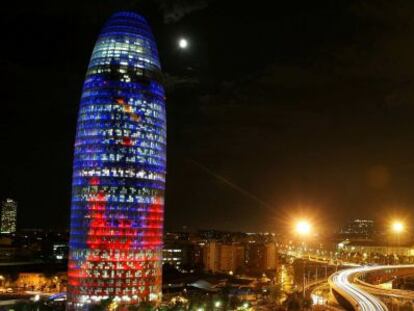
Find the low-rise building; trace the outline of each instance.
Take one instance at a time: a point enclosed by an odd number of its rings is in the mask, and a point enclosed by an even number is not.
[[[414,256],[414,246],[410,245],[386,245],[389,243],[371,242],[367,241],[363,242],[359,241],[344,240],[337,245],[338,252],[342,254],[358,254],[363,257],[369,257],[377,255],[383,255],[381,256],[391,255],[411,257]]]

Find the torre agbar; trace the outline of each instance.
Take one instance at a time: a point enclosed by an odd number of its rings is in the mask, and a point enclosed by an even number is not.
[[[143,301],[158,303],[161,298],[161,265],[164,197],[166,167],[166,120],[164,91],[160,81],[160,67],[156,45],[146,20],[140,15],[129,12],[121,12],[113,15],[103,27],[93,51],[85,79],[78,118],[74,156],[72,194],[70,247],[68,274],[68,295],[67,310],[88,310],[91,304],[107,298],[122,304],[137,304]]]

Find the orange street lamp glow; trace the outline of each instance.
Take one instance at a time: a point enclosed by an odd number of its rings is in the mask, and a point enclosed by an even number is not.
[[[311,226],[309,222],[304,220],[300,220],[302,221],[297,222],[295,227],[296,233],[302,236],[305,236],[310,234],[311,230]]]
[[[392,224],[392,230],[396,233],[400,233],[404,231],[404,224],[402,222],[396,221]]]

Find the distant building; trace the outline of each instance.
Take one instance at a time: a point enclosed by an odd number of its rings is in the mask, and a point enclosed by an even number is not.
[[[163,264],[168,264],[181,271],[182,272],[192,272],[201,270],[203,265],[202,259],[202,248],[204,244],[200,240],[197,236],[192,233],[186,232],[166,232],[164,236],[163,257]]]
[[[219,270],[219,245],[221,245],[217,242],[209,242],[204,246],[203,253],[203,259],[204,269],[207,271],[215,272]]]
[[[163,252],[163,264],[169,264],[179,270],[183,272],[188,272],[196,270],[200,268],[202,264],[201,259],[201,248],[196,244],[182,241],[178,241],[174,243],[168,242],[164,245]]]
[[[368,258],[369,257],[379,255],[383,256],[388,255],[405,256],[410,257],[414,256],[414,247],[410,245],[393,245],[388,243],[388,241],[378,242],[362,242],[364,241],[357,242],[353,242],[346,240],[337,244],[337,250],[342,254],[349,254],[354,257],[360,256]]]
[[[203,253],[203,258],[204,268],[206,271],[217,272],[223,272],[227,273],[236,271],[237,269],[242,267],[244,263],[244,247],[237,243],[226,244],[214,241],[210,241],[204,246]]]
[[[276,270],[278,265],[278,252],[275,243],[269,243],[265,245],[266,249],[265,262],[264,266],[266,270]]]
[[[225,243],[227,243],[238,242],[247,237],[247,234],[242,232],[218,231],[220,230],[198,230],[197,234],[200,239],[203,239],[209,241],[213,240],[214,241],[219,241]]]
[[[68,259],[68,251],[69,249],[67,244],[53,244],[53,259],[57,261],[66,260]]]
[[[370,240],[373,239],[374,233],[374,222],[373,220],[361,219],[355,219],[340,230],[340,233],[343,238],[354,239]]]
[[[164,237],[164,241],[189,241],[190,239],[190,235],[192,235],[188,232],[166,232]]]
[[[247,269],[251,272],[264,272],[268,270],[276,270],[278,263],[278,256],[277,249],[275,243],[248,243],[246,250],[246,265]]]
[[[7,198],[9,199],[4,200],[1,205],[1,223],[0,225],[1,229],[1,233],[12,233],[16,232],[17,212],[17,202],[12,199]]]
[[[184,253],[183,249],[181,247],[173,246],[169,246],[165,245],[163,249],[163,264],[169,264],[179,270],[180,270],[182,265],[185,260]]]
[[[240,245],[236,244],[224,244],[220,246],[219,259],[219,265],[220,271],[227,272],[233,272],[242,266],[244,262],[244,247]]]

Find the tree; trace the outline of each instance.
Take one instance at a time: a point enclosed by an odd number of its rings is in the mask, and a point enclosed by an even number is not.
[[[290,294],[285,301],[284,304],[287,308],[287,310],[292,311],[297,311],[302,310],[301,298],[298,294],[297,292]]]

